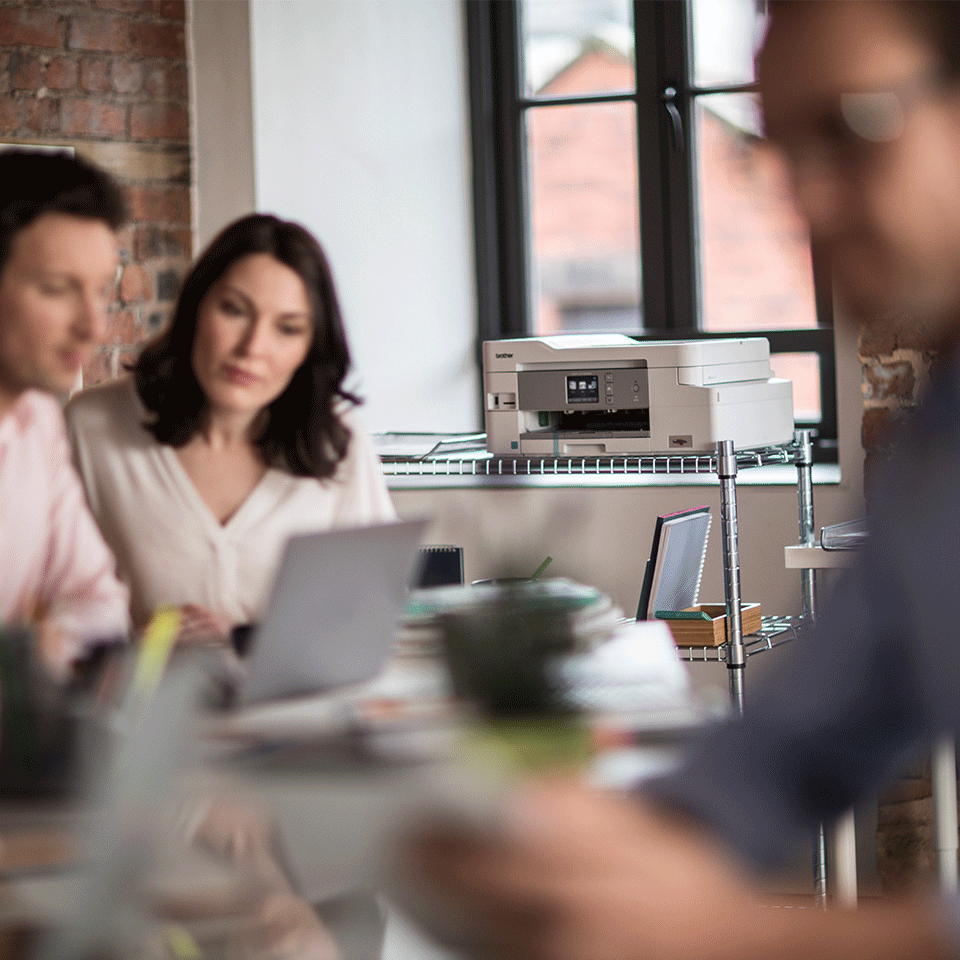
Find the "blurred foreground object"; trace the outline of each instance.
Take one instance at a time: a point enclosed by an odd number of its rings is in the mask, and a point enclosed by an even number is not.
[[[0,797],[35,800],[40,798],[63,797],[72,791],[76,772],[77,746],[84,705],[81,695],[54,676],[48,668],[34,628],[5,628],[0,633]]]
[[[186,804],[180,817],[185,838],[212,855],[245,881],[231,896],[218,902],[201,900],[174,892],[157,906],[160,915],[184,926],[204,955],[222,953],[236,960],[339,960],[341,953],[309,903],[293,889],[271,813],[254,800],[222,794],[204,797]]]

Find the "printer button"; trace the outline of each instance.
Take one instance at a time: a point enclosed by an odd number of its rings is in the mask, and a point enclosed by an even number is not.
[[[612,383],[613,379],[613,374],[609,372],[605,374],[605,381],[609,383]]]

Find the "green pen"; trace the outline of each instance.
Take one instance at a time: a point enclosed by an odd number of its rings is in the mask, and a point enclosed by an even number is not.
[[[542,574],[552,561],[552,556],[547,556],[532,575],[530,579],[535,580],[539,579]]]

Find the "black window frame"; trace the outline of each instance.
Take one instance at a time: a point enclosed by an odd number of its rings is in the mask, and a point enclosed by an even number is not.
[[[526,165],[523,130],[525,110],[536,107],[625,101],[635,104],[637,123],[637,160],[639,168],[641,291],[645,329],[634,336],[638,340],[715,338],[736,335],[736,331],[710,332],[699,328],[695,151],[689,148],[696,97],[709,94],[751,92],[756,84],[699,86],[690,81],[690,4],[685,0],[634,0],[636,91],[530,98],[523,94],[518,0],[464,0],[471,126],[478,324],[478,363],[482,341],[528,336],[531,311],[526,242]],[[820,366],[821,420],[796,423],[815,430],[814,458],[819,462],[837,462],[837,400],[832,291],[827,270],[813,249],[813,273],[817,320],[816,327],[743,331],[744,335],[767,337],[772,353],[816,353]]]

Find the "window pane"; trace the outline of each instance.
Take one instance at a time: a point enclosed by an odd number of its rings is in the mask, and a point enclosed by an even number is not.
[[[521,56],[524,93],[526,97],[571,95],[634,90],[635,84],[632,6],[629,0],[524,0],[521,4]]]
[[[821,403],[819,358],[816,354],[798,353],[778,353],[771,356],[771,365],[776,376],[793,381],[793,398],[795,418],[798,422],[819,422],[822,418]]]
[[[817,325],[809,235],[793,204],[786,173],[779,156],[760,139],[756,101],[752,94],[703,95],[697,99],[698,240],[700,257],[702,322],[704,329],[746,331],[769,328],[809,328]]]
[[[641,328],[639,296],[640,284],[638,178],[634,105],[629,102],[531,108],[527,112],[530,215],[529,254],[534,335],[562,332],[636,332]]]
[[[766,22],[765,14],[758,12],[758,0],[693,0],[691,10],[694,81],[697,86],[750,83],[755,81],[754,56],[762,38]]]

